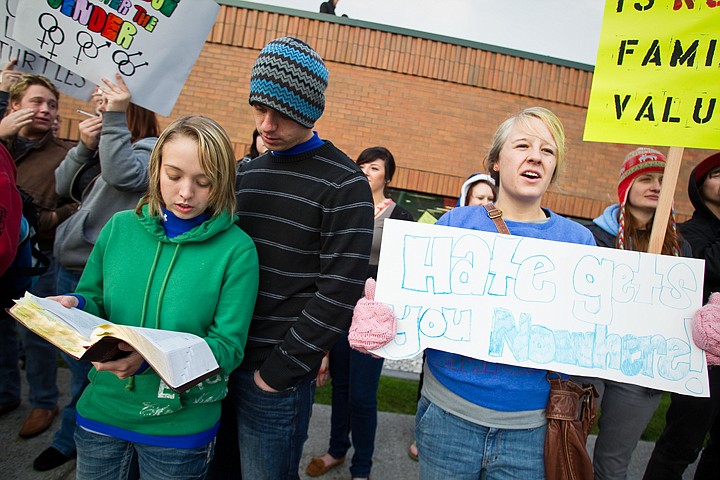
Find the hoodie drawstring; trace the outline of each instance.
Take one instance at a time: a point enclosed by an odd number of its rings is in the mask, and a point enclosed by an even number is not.
[[[147,313],[147,308],[149,300],[150,289],[157,266],[162,248],[162,242],[158,242],[153,262],[146,285],[141,314],[140,327],[144,327]],[[130,391],[134,390],[135,379],[134,375],[128,378],[128,381],[125,386],[125,391]],[[156,319],[156,329],[157,327],[158,319]]]

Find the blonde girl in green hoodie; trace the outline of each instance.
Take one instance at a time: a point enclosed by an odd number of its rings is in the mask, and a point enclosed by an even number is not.
[[[134,211],[121,212],[112,217],[100,235],[73,296],[53,297],[64,305],[77,307],[119,324],[187,332],[205,338],[222,371],[180,394],[170,389],[131,346],[120,343],[129,353],[124,359],[94,364],[89,376],[91,382],[78,402],[75,439],[78,453],[77,479],[203,479],[213,454],[214,440],[220,416],[220,402],[226,393],[228,376],[241,362],[258,286],[258,258],[253,242],[235,223],[235,160],[232,145],[222,127],[207,117],[189,116],[175,121],[160,135],[149,162],[149,190]]]

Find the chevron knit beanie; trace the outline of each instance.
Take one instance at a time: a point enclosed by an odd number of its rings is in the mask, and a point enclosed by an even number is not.
[[[328,72],[320,56],[309,46],[300,40],[290,37],[282,37],[269,42],[261,51],[251,72],[249,104],[258,103],[277,111],[305,127],[312,128],[323,113],[325,104],[324,93],[328,84]]]

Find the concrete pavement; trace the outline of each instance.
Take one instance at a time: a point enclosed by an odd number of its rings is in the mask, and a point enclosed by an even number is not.
[[[59,428],[60,418],[56,419],[51,429],[35,438],[27,440],[19,438],[17,434],[30,408],[26,401],[27,393],[24,388],[23,403],[19,409],[0,417],[0,478],[7,480],[62,480],[74,478],[74,460],[50,472],[35,472],[32,468],[32,463],[35,457],[50,445],[55,431]],[[407,447],[413,438],[414,416],[380,412],[372,479],[378,480],[409,480],[418,478],[418,464],[407,457]],[[330,406],[315,405],[311,422],[308,442],[306,444],[301,465],[301,479],[306,480],[310,478],[304,474],[304,469],[312,456],[320,455],[326,451],[330,424]],[[640,480],[653,446],[652,442],[640,442],[632,458],[628,480]],[[58,382],[61,387],[61,396],[60,405],[66,404],[69,398],[69,371],[65,368],[60,368],[58,374]],[[352,454],[352,449],[348,454],[348,461],[325,475],[324,480],[349,479],[349,460]],[[694,473],[694,465],[683,476],[683,480],[691,480]],[[595,438],[591,436],[588,446],[591,452]]]

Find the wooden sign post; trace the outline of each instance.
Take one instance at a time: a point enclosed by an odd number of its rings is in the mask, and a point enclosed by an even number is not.
[[[659,201],[654,218],[648,250],[648,253],[661,254],[663,243],[671,210],[684,148],[680,147],[670,147],[667,157],[667,161],[664,173]]]

